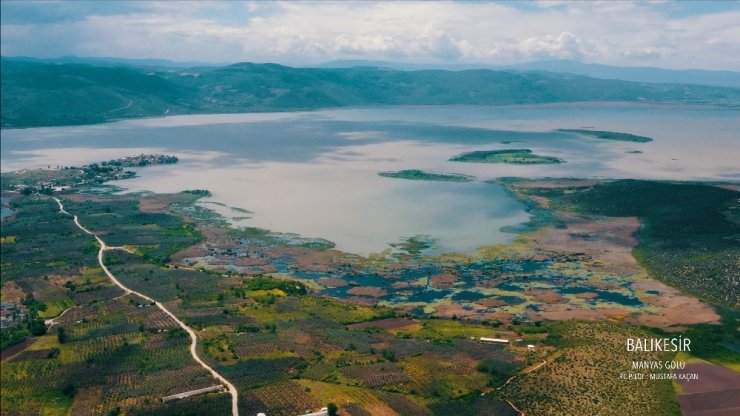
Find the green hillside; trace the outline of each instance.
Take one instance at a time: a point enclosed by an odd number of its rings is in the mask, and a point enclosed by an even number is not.
[[[729,105],[740,104],[740,89],[674,84],[655,84],[596,79],[574,75],[473,70],[455,72],[437,70],[403,71],[366,67],[332,69],[324,68],[294,68],[273,64],[242,63],[219,68],[159,69],[129,66],[48,63],[2,57],[2,127],[6,128],[99,123],[119,119],[169,114],[228,113],[263,111],[282,111],[370,105],[494,105],[592,101],[711,103]]]

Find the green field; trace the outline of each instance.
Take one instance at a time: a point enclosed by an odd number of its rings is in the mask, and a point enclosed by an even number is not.
[[[105,263],[126,286],[157,299],[198,333],[201,357],[238,387],[242,413],[266,411],[276,415],[293,415],[334,402],[351,414],[512,414],[505,398],[529,414],[573,414],[584,409],[632,409],[649,397],[651,413],[676,414],[675,398],[670,383],[613,384],[626,359],[621,352],[624,337],[664,334],[612,322],[480,322],[412,316],[403,311],[374,305],[362,306],[324,296],[311,281],[293,279],[290,273],[249,275],[227,271],[188,268],[169,260],[182,249],[201,246],[214,235],[249,241],[252,247],[279,248],[294,256],[324,253],[325,247],[302,246],[257,230],[231,230],[219,222],[187,216],[202,192],[167,195],[99,195],[64,199],[66,209],[110,245],[126,246],[129,251],[106,252]],[[229,414],[229,395],[210,394],[167,404],[160,397],[215,383],[188,355],[188,337],[168,316],[135,296],[126,296],[105,277],[95,260],[97,245],[66,216],[59,214],[56,202],[43,195],[15,195],[9,202],[17,216],[4,222],[1,234],[3,301],[13,296],[33,308],[38,317],[51,317],[73,306],[50,330],[2,367],[2,408],[10,414],[76,414],[93,407],[104,414],[181,414],[187,408],[210,414]],[[713,186],[640,181],[608,181],[578,188],[520,188],[525,195],[546,197],[551,205],[547,212],[639,217],[644,225],[640,232],[639,259],[656,277],[717,303],[729,304],[721,325],[698,325],[685,328],[683,333],[697,339],[697,356],[730,366],[738,360],[730,347],[738,343],[732,305],[733,288],[727,271],[737,254],[738,217],[737,192]],[[393,317],[409,317],[414,323],[403,328],[384,330],[376,326],[353,330],[347,325]],[[478,337],[506,337],[536,344],[538,350],[480,343]],[[399,261],[418,262],[414,252],[421,239],[399,249],[411,253]],[[550,364],[528,374],[520,374],[548,357],[559,357]],[[141,212],[143,202],[170,207],[162,212]],[[691,274],[682,274],[689,261],[703,259]],[[30,323],[17,334],[22,340],[37,325]],[[514,381],[501,390],[492,390],[516,374]],[[557,220],[541,215],[541,226]],[[363,262],[353,266],[360,270],[373,263]]]

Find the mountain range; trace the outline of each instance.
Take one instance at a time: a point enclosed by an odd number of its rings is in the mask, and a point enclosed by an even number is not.
[[[317,67],[326,68],[346,68],[360,66],[382,67],[400,70],[419,70],[432,69],[457,71],[475,69],[486,69],[504,71],[534,72],[538,71],[579,75],[603,79],[611,79],[638,82],[661,83],[676,83],[740,88],[740,72],[727,71],[689,69],[677,70],[649,67],[626,67],[587,63],[570,60],[550,60],[536,61],[510,65],[464,64],[441,65],[435,64],[414,64],[385,61],[339,60],[322,63]]]
[[[151,61],[152,65],[111,61],[50,61],[2,57],[0,69],[2,86],[0,119],[3,128],[90,124],[128,118],[181,114],[287,111],[354,106],[383,105],[495,105],[614,101],[633,102],[740,105],[740,89],[731,87],[667,83],[653,83],[597,78],[576,74],[518,70],[466,69],[453,71],[438,69],[403,70],[380,66],[369,66],[297,68],[274,64],[242,63],[224,66],[199,66],[181,68]]]

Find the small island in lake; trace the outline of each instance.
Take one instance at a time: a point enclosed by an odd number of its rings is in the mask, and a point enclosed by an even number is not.
[[[479,151],[468,152],[452,157],[450,161],[478,163],[497,163],[520,164],[551,164],[564,163],[565,161],[559,158],[551,156],[546,156],[534,154],[530,149],[507,149],[503,150]]]
[[[469,182],[475,179],[474,177],[462,174],[448,173],[431,173],[416,169],[406,169],[408,170],[379,172],[378,175],[385,177],[396,178],[411,180],[439,181],[458,182]]]
[[[648,137],[635,135],[627,133],[594,130],[582,129],[557,129],[556,131],[579,134],[589,136],[600,139],[644,143],[653,141],[653,139]]]

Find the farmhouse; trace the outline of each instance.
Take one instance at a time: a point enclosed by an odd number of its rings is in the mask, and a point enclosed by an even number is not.
[[[505,344],[509,344],[509,339],[497,338],[479,337],[479,341],[486,343],[494,343]]]

